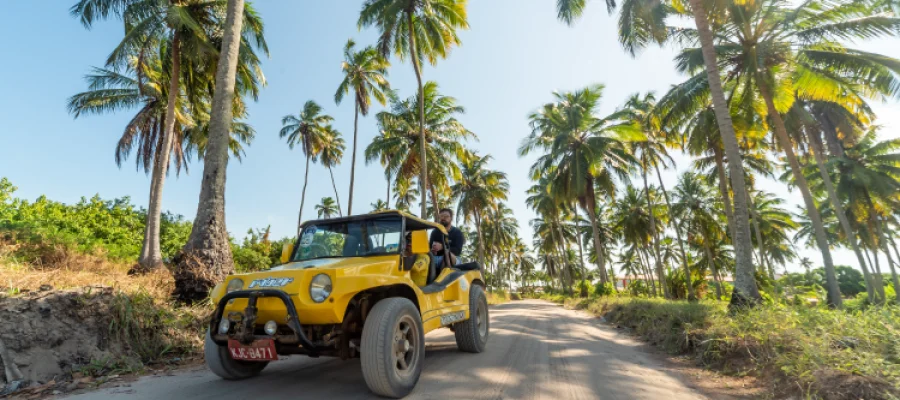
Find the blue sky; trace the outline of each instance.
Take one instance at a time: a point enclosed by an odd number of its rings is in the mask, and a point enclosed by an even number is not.
[[[606,85],[601,113],[611,112],[633,92],[662,91],[685,78],[673,70],[673,49],[649,49],[633,60],[616,43],[615,20],[607,15],[601,2],[592,2],[586,16],[571,29],[555,19],[555,0],[494,0],[470,2],[468,10],[471,29],[460,33],[463,45],[435,67],[425,67],[424,78],[438,82],[442,93],[456,97],[468,112],[459,119],[480,138],[469,145],[476,151],[494,156],[493,167],[507,172],[510,182],[509,204],[519,219],[522,236],[530,243],[531,233],[527,221],[535,216],[524,206],[525,190],[531,185],[526,172],[534,158],[519,158],[515,152],[521,139],[529,133],[526,115],[550,99],[553,90],[573,90],[596,82]],[[89,32],[67,13],[73,1],[8,1],[0,18],[0,47],[8,57],[0,66],[0,176],[8,177],[19,189],[17,196],[29,199],[45,194],[52,199],[69,202],[98,193],[105,198],[130,196],[134,203],[146,207],[150,177],[135,170],[131,159],[119,170],[113,161],[113,148],[132,112],[74,119],[65,111],[66,98],[87,88],[82,78],[91,66],[101,66],[124,32],[119,21],[100,22]],[[262,64],[268,83],[258,102],[250,104],[250,122],[258,132],[243,161],[229,164],[226,200],[227,228],[240,239],[248,229],[271,225],[275,236],[291,235],[295,231],[303,174],[303,157],[278,138],[281,116],[298,113],[303,103],[311,98],[322,105],[350,144],[353,130],[353,107],[350,101],[336,107],[332,97],[341,77],[342,46],[351,36],[361,45],[375,43],[375,32],[357,30],[356,21],[362,1],[256,1],[256,5],[265,22],[271,57]],[[369,211],[369,204],[384,196],[386,185],[381,167],[362,163],[362,150],[377,132],[373,117],[360,119],[358,167],[354,207],[357,212]],[[202,165],[194,162],[188,174],[172,175],[165,185],[163,208],[192,219],[197,207]],[[313,205],[333,192],[326,168],[312,166],[304,217],[314,217]],[[413,94],[416,87],[411,65],[395,61],[388,79],[403,98]],[[886,137],[900,137],[900,106],[895,102],[876,105]],[[900,39],[867,43],[860,47],[900,58]],[[345,210],[350,161],[349,150],[343,164],[334,171]],[[799,193],[789,193],[781,184],[766,181],[765,188],[799,205]],[[836,262],[854,265],[852,254],[840,250],[835,254]],[[679,156],[678,170],[688,169],[688,160]],[[805,250],[802,254],[818,261],[816,252]],[[672,186],[676,176],[674,171],[665,173]]]

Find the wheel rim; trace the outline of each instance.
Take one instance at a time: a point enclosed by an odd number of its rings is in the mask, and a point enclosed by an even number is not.
[[[476,320],[478,332],[482,340],[487,336],[488,323],[487,322],[487,311],[486,306],[484,302],[479,302],[478,306],[476,310]]]
[[[407,375],[412,374],[416,367],[419,357],[419,337],[418,328],[412,316],[404,315],[398,322],[395,327],[393,338],[392,358],[394,367],[396,372],[401,375]]]

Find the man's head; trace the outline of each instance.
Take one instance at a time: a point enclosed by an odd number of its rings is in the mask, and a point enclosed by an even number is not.
[[[444,208],[439,211],[439,222],[446,228],[450,228],[452,221],[453,215],[453,211],[449,208]]]

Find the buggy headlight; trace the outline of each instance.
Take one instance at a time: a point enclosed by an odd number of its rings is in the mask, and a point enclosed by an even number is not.
[[[241,279],[237,278],[231,280],[228,284],[226,288],[226,294],[232,292],[239,290],[243,288],[244,283]]]
[[[330,278],[327,274],[318,274],[312,280],[310,286],[310,296],[314,302],[319,303],[324,302],[332,292],[332,282]]]

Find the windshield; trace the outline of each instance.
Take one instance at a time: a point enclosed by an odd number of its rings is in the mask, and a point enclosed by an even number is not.
[[[386,217],[355,221],[348,221],[325,223],[318,223],[306,226],[301,233],[299,244],[292,261],[302,261],[321,258],[350,257],[395,254],[399,254],[400,237],[402,228],[400,216],[388,216]]]

